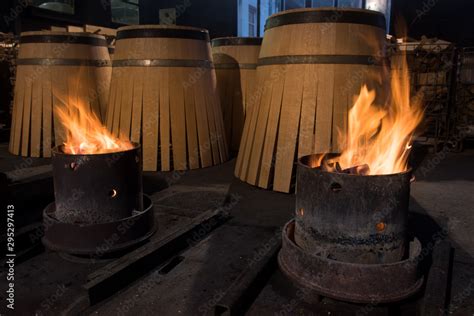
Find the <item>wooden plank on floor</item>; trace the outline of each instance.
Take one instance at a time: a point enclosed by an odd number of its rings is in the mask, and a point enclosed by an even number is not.
[[[96,271],[88,276],[88,281],[84,286],[88,293],[91,304],[94,304],[112,295],[166,261],[172,256],[190,246],[189,239],[194,233],[206,225],[210,229],[205,229],[209,233],[228,219],[228,215],[221,210],[209,210],[188,223],[179,227],[172,233],[163,239],[151,241],[143,246],[127,254]]]
[[[271,277],[277,267],[277,257],[279,250],[281,247],[281,239],[279,238],[265,251],[264,255],[260,257],[258,261],[251,265],[240,274],[234,282],[228,289],[224,295],[215,306],[215,315],[244,315]]]

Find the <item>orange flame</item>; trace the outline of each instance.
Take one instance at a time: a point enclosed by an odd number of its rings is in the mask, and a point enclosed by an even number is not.
[[[116,152],[132,149],[133,145],[129,140],[123,137],[118,138],[112,135],[101,123],[97,116],[83,105],[79,104],[70,104],[64,107],[58,107],[54,110],[67,132],[66,140],[64,143],[64,147],[63,151],[68,154],[96,154]]]
[[[356,102],[349,112],[347,135],[340,135],[339,140],[344,149],[339,159],[340,168],[345,169],[368,164],[369,170],[364,174],[371,175],[377,175],[398,173],[408,170],[407,162],[415,130],[422,120],[423,116],[423,111],[420,97],[410,99],[410,81],[406,59],[401,57],[401,69],[391,69],[391,96],[383,108],[374,104],[376,93],[368,90],[367,85],[362,87]]]

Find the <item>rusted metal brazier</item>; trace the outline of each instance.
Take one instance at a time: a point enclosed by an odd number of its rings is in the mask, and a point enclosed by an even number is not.
[[[335,260],[356,263],[383,263],[400,261],[406,252],[406,230],[410,187],[411,171],[396,174],[368,176],[324,171],[319,168],[311,167],[318,155],[304,156],[299,160],[297,168],[297,183],[295,229],[295,243],[308,252],[320,255]]]
[[[311,290],[318,295],[322,295],[337,299],[359,303],[370,303],[375,301],[379,303],[399,301],[416,293],[423,284],[423,277],[419,273],[418,266],[421,244],[416,238],[412,241],[408,241],[407,224],[411,171],[387,175],[363,175],[351,173],[327,171],[319,167],[320,155],[311,155],[299,158],[297,170],[296,205],[295,219],[289,222],[283,231],[282,246],[278,259],[280,268],[299,287]],[[330,159],[336,155],[329,155]]]
[[[400,301],[413,295],[423,286],[423,277],[419,272],[418,265],[421,252],[421,243],[416,239],[409,244],[409,253],[406,259],[397,262],[384,264],[358,264],[334,260],[307,252],[296,244],[294,238],[295,223],[292,219],[283,229],[282,246],[278,259],[280,270],[299,287],[308,291],[304,298],[311,303],[319,295],[325,296],[340,300],[358,303],[384,303]],[[311,292],[315,297],[310,297]]]
[[[53,148],[52,164],[53,168],[53,178],[55,190],[56,217],[63,222],[76,223],[100,223],[114,221],[131,215],[133,210],[142,211],[143,207],[142,194],[142,168],[140,155],[140,145],[135,145],[132,149],[118,152],[99,154],[66,154],[63,150],[63,145]]]
[[[124,250],[143,241],[151,236],[155,230],[153,207],[152,201],[142,193],[142,172],[141,149],[139,144],[134,144],[132,149],[111,153],[89,154],[80,154],[76,155],[64,153],[62,145],[53,149],[53,179],[55,190],[55,201],[46,207],[43,214],[45,232],[43,243],[50,249],[71,254],[79,255],[100,256]]]

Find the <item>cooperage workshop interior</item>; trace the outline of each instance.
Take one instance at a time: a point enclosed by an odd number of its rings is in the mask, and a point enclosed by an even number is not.
[[[440,316],[474,316],[474,1],[465,0],[2,0],[0,4],[0,184],[1,218],[0,315],[80,315],[237,316],[241,315]]]

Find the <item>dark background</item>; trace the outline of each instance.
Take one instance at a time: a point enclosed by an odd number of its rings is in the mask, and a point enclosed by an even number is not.
[[[159,10],[162,9],[175,7],[177,12],[177,25],[183,25],[201,27],[209,30],[211,37],[233,36],[237,35],[237,0],[147,0],[140,0],[140,24],[159,24]],[[183,7],[187,8],[183,11],[179,9]]]
[[[474,0],[392,0],[392,22],[396,23],[401,15],[407,23],[409,36],[418,39],[423,35],[430,37],[435,37],[456,43],[460,46],[474,46]],[[119,27],[119,24],[111,22],[110,8],[105,0],[76,0],[76,11],[73,17],[30,7],[23,8],[20,3],[27,0],[0,0],[0,9],[2,16],[0,23],[1,32],[11,31],[18,33],[22,31],[45,28],[51,25],[74,25],[91,24],[109,27]],[[181,12],[177,9],[177,24],[201,27],[209,29],[212,37],[237,35],[237,0],[140,0],[140,24],[159,23],[159,9],[186,6],[185,10]],[[20,18],[12,22],[5,22],[11,15],[11,9],[20,7]]]
[[[395,24],[401,15],[406,22],[408,30],[408,35],[418,40],[423,35],[430,37],[435,37],[456,43],[460,46],[474,46],[474,0],[392,0],[392,20]],[[424,7],[429,9],[425,15]]]

